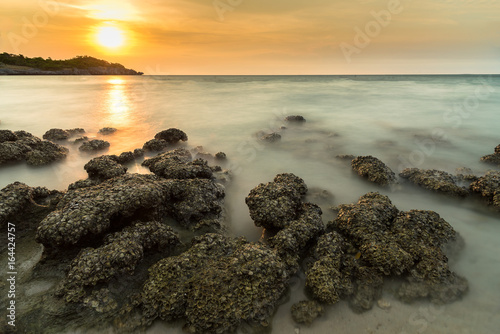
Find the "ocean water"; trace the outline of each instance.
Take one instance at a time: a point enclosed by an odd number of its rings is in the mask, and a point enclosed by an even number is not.
[[[303,298],[304,277],[297,276],[291,288],[291,296],[277,311],[272,324],[275,333],[493,333],[500,325],[500,216],[476,201],[451,199],[405,184],[385,189],[364,181],[351,171],[349,163],[334,158],[338,154],[373,155],[382,160],[397,173],[407,167],[434,168],[454,173],[456,168],[469,167],[478,175],[496,167],[479,162],[480,156],[491,154],[500,141],[500,76],[179,76],[103,77],[52,76],[48,77],[0,77],[0,129],[25,130],[40,137],[51,128],[84,128],[92,138],[101,127],[116,127],[118,131],[105,139],[111,143],[109,155],[139,148],[159,131],[175,126],[189,135],[188,148],[203,146],[203,150],[210,153],[225,152],[229,160],[222,166],[233,171],[232,182],[226,188],[226,201],[231,232],[257,241],[262,231],[253,225],[244,201],[250,190],[260,183],[271,181],[277,173],[291,172],[303,178],[313,194],[310,199],[323,207],[325,223],[334,216],[328,207],[354,202],[368,191],[378,191],[389,196],[400,210],[423,209],[436,211],[464,237],[466,246],[458,258],[452,260],[452,269],[469,279],[470,291],[461,301],[443,306],[433,306],[425,301],[409,305],[401,303],[388,293],[382,297],[392,305],[389,310],[377,308],[362,314],[354,314],[344,302],[330,307],[311,327],[294,325],[289,312],[291,304]],[[0,188],[15,181],[62,190],[70,183],[87,176],[82,166],[94,156],[81,154],[76,147],[69,145],[70,155],[62,162],[39,168],[19,164],[0,168]],[[282,141],[272,144],[265,144],[256,139],[259,133],[280,132]],[[149,333],[182,332],[180,328],[157,322]],[[282,119],[287,115],[303,115],[308,121],[301,125],[285,124]],[[30,294],[45,290],[42,283],[25,288]],[[129,165],[129,172],[148,172],[138,163]],[[313,196],[325,190],[332,196]]]

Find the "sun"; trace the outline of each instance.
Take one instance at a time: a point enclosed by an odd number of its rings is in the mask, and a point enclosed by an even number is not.
[[[110,26],[99,27],[96,35],[98,44],[104,47],[113,49],[123,46],[125,41],[124,32],[118,28]]]

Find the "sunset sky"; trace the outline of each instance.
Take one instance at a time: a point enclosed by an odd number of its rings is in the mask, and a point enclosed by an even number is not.
[[[500,73],[500,0],[240,0],[2,0],[0,7],[0,51],[34,57],[38,56],[65,59],[80,55],[87,55],[119,63],[147,74],[384,74],[411,73]]]

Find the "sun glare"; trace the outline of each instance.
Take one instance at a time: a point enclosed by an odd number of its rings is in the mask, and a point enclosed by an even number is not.
[[[104,27],[100,27],[97,32],[97,42],[102,46],[109,48],[117,48],[123,46],[125,40],[123,31],[115,27],[106,26]]]

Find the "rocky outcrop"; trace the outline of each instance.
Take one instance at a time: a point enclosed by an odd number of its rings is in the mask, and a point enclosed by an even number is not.
[[[37,69],[33,68],[25,69],[20,69],[0,68],[0,75],[142,75],[142,72],[138,72],[134,70],[122,68],[110,67],[91,67],[86,69],[71,68],[62,70],[54,71],[50,71]]]
[[[285,121],[290,122],[301,123],[306,122],[306,120],[303,116],[297,115],[290,115],[285,117]]]
[[[281,141],[281,135],[277,133],[272,133],[270,134],[266,134],[261,136],[260,139],[262,141],[268,142],[269,143],[273,143]]]
[[[415,168],[405,168],[399,175],[403,178],[407,179],[411,182],[429,190],[436,192],[459,197],[464,197],[468,195],[468,191],[466,188],[457,185],[458,178],[446,172],[437,170],[426,170]]]
[[[120,231],[107,236],[103,246],[96,248],[88,248],[82,249],[75,259],[71,262],[68,273],[59,285],[56,295],[63,297],[66,302],[82,302],[87,295],[86,289],[92,288],[98,284],[107,283],[110,279],[126,274],[133,274],[136,267],[143,257],[145,252],[152,249],[159,251],[173,247],[180,242],[178,235],[169,227],[161,223],[155,221],[146,223],[136,222]]]
[[[211,179],[213,176],[213,172],[205,160],[199,159],[192,161],[191,153],[185,149],[175,149],[177,150],[170,151],[145,160],[142,165],[149,168],[151,172],[159,176],[169,179],[185,179],[202,178]]]
[[[14,162],[25,161],[30,165],[36,166],[45,165],[65,158],[69,152],[67,148],[49,141],[42,140],[24,131],[13,132],[8,130],[3,130],[0,136],[0,165]]]
[[[360,156],[353,159],[351,162],[352,169],[358,173],[358,175],[368,179],[370,181],[378,184],[382,186],[386,186],[397,183],[396,176],[394,172],[381,161],[377,158],[372,156]]]
[[[87,172],[90,179],[94,179],[100,181],[109,179],[125,174],[127,170],[127,168],[123,166],[110,156],[105,155],[93,159],[88,162],[84,167]]]
[[[169,128],[171,129],[164,130],[156,134],[154,138],[158,140],[163,140],[168,144],[170,145],[178,143],[180,141],[187,141],[188,137],[186,133],[181,130],[174,128]]]
[[[77,128],[65,130],[56,128],[54,128],[49,130],[43,135],[43,139],[54,141],[60,141],[69,139],[71,137],[84,134],[85,130],[81,128]]]
[[[295,322],[299,324],[303,324],[310,325],[313,321],[324,313],[324,307],[316,301],[301,301],[291,306],[291,311],[292,317]]]
[[[287,277],[283,274],[284,266],[277,254],[263,244],[247,242],[244,238],[234,239],[217,234],[206,234],[194,239],[191,248],[180,255],[163,259],[149,269],[149,279],[144,283],[140,301],[144,319],[142,322],[148,324],[158,317],[164,320],[186,319],[185,328],[191,333],[225,333],[234,332],[241,323],[267,327],[270,322],[270,317],[285,289]]]
[[[443,251],[443,246],[456,238],[456,233],[450,225],[436,213],[432,211],[413,210],[401,213],[391,202],[388,197],[377,193],[368,193],[360,198],[356,204],[341,205],[337,208],[338,216],[330,225],[339,232],[332,232],[321,236],[311,255],[313,260],[306,271],[306,285],[316,299],[329,304],[335,303],[344,297],[348,297],[352,308],[357,311],[369,310],[381,294],[384,278],[390,276],[402,276],[406,281],[400,288],[398,293],[401,299],[408,302],[421,297],[428,297],[434,303],[448,303],[461,297],[468,289],[467,281],[450,270],[447,258]]]
[[[103,135],[107,135],[114,134],[117,130],[116,128],[110,127],[104,127],[98,131],[98,134]]]
[[[475,181],[471,183],[470,188],[471,192],[480,195],[488,204],[493,206],[495,209],[500,210],[500,172],[496,171],[488,171],[484,176],[480,177]]]
[[[96,139],[88,141],[84,141],[82,145],[79,148],[80,151],[85,152],[92,152],[105,150],[109,148],[110,144],[109,142],[102,140]]]

